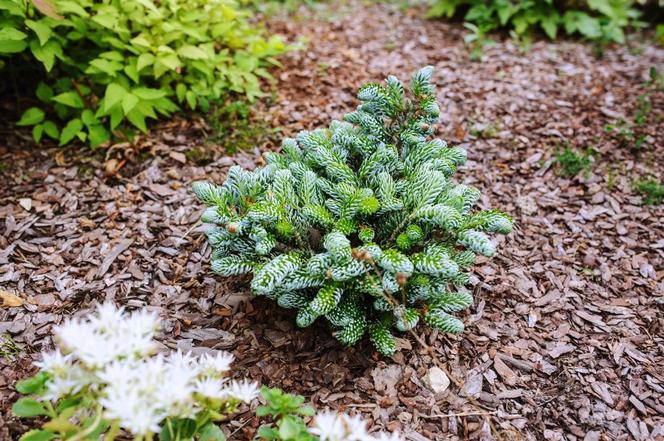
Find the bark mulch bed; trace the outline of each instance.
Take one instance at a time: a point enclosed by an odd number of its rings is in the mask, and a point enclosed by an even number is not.
[[[376,428],[402,431],[412,441],[453,439],[644,440],[664,438],[664,300],[664,207],[645,207],[631,185],[643,175],[664,179],[664,93],[650,86],[651,115],[643,130],[647,136],[640,152],[621,145],[603,128],[621,117],[632,118],[650,66],[664,67],[664,50],[642,43],[636,52],[612,47],[598,60],[590,47],[576,43],[538,41],[524,54],[511,41],[500,41],[480,63],[469,62],[461,26],[420,20],[420,11],[401,11],[394,6],[342,3],[286,20],[274,19],[269,26],[289,36],[307,36],[309,47],[282,58],[275,101],[261,104],[255,118],[281,128],[284,136],[325,124],[357,105],[353,95],[360,84],[394,74],[404,78],[420,66],[434,64],[443,115],[440,137],[468,148],[470,160],[456,177],[483,190],[482,204],[514,214],[517,231],[500,241],[498,257],[478,264],[473,280],[476,305],[463,317],[468,329],[458,338],[418,329],[459,384],[435,395],[422,382],[435,361],[414,339],[405,334],[396,355],[388,359],[377,356],[366,342],[348,350],[338,345],[322,324],[302,331],[293,326],[293,315],[260,298],[247,301],[247,281],[215,278],[209,270],[209,249],[196,223],[202,208],[188,191],[192,181],[205,178],[219,183],[233,163],[252,168],[261,151],[245,151],[228,157],[217,151],[214,161],[204,166],[192,163],[185,153],[204,144],[205,125],[197,120],[169,122],[132,145],[117,146],[107,162],[85,150],[29,149],[23,135],[4,129],[0,160],[0,290],[16,295],[22,306],[0,308],[0,435],[0,439],[17,439],[25,423],[11,417],[8,407],[16,397],[12,384],[31,372],[31,362],[51,346],[50,327],[107,299],[131,308],[149,306],[164,317],[163,343],[168,348],[232,350],[237,358],[235,374],[306,395],[314,405],[364,413]],[[572,180],[558,176],[553,156],[557,147],[594,148],[595,163]],[[249,438],[257,426],[248,412],[237,418],[237,439]],[[135,153],[132,161],[122,166],[120,151]],[[7,336],[18,346],[13,351]]]

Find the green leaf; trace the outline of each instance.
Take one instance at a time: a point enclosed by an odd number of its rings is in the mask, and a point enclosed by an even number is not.
[[[275,429],[266,425],[262,425],[258,430],[257,433],[258,437],[268,440],[274,440],[278,438],[279,434],[279,432]]]
[[[25,126],[34,125],[39,123],[44,120],[45,115],[44,111],[37,107],[33,107],[26,110],[22,115],[20,120],[16,124],[20,126]]]
[[[85,107],[84,103],[80,96],[74,91],[68,91],[70,92],[65,92],[55,96],[52,99],[52,101],[59,103],[72,108],[81,109]]]
[[[59,145],[63,145],[68,143],[75,137],[76,137],[83,127],[83,123],[80,119],[76,118],[69,121],[62,130],[60,136],[60,141]]]
[[[159,89],[157,89],[142,87],[132,89],[132,94],[136,95],[138,98],[146,100],[156,100],[160,98],[164,97],[168,94],[164,91]]]
[[[112,14],[108,13],[100,13],[93,16],[91,20],[105,28],[113,30],[118,24],[118,20],[116,16]]]
[[[43,123],[44,133],[51,138],[57,140],[59,137],[59,130],[57,126],[53,121],[48,120]]]
[[[299,434],[303,428],[303,422],[292,416],[286,416],[280,422],[278,431],[280,438],[284,440],[295,439]]]
[[[81,114],[81,120],[83,121],[84,125],[89,126],[97,124],[99,124],[99,122],[92,111],[89,109],[85,109]]]
[[[130,43],[135,46],[138,46],[146,48],[150,48],[151,44],[149,40],[142,35],[140,35],[130,40]]]
[[[112,61],[102,58],[98,58],[93,60],[88,64],[91,66],[86,69],[86,73],[94,73],[95,69],[108,75],[112,77],[116,76],[118,71],[120,71],[123,67],[121,63]]]
[[[165,54],[157,56],[157,61],[169,69],[174,70],[178,68],[182,65],[180,60],[177,55],[173,54]]]
[[[36,95],[38,99],[44,102],[49,102],[53,96],[53,89],[47,85],[43,82],[40,82],[36,90]]]
[[[103,126],[99,124],[89,127],[89,134],[88,138],[91,146],[95,147],[104,143],[110,140],[110,132],[103,127]]]
[[[178,83],[176,86],[176,95],[178,102],[182,103],[183,99],[184,100],[187,89],[186,85],[183,83]]]
[[[40,43],[42,46],[48,41],[52,34],[51,28],[41,20],[40,21],[26,20],[25,23],[26,26],[34,31],[38,38]]]
[[[26,49],[28,45],[25,41],[15,40],[8,40],[0,39],[0,54],[5,53],[19,53]]]
[[[110,126],[111,130],[114,130],[122,121],[124,117],[124,114],[120,105],[112,109],[110,115],[111,119],[110,122]]]
[[[315,414],[315,410],[313,407],[309,406],[303,406],[298,409],[298,413],[301,415],[306,416],[314,416]]]
[[[56,407],[56,410],[61,416],[69,412],[75,412],[76,408],[72,411],[67,410],[77,407],[80,403],[82,398],[76,397],[68,397],[70,398],[65,398],[59,401]]]
[[[133,81],[136,83],[140,83],[140,79],[138,71],[136,68],[136,59],[132,59],[125,65],[123,70],[128,77]]]
[[[149,53],[145,53],[143,54],[142,54],[138,57],[136,69],[140,72],[142,69],[153,64],[155,60],[155,56]]]
[[[8,14],[20,17],[25,17],[25,11],[22,7],[21,8],[22,4],[13,0],[0,0],[0,10],[5,10]]]
[[[117,83],[111,83],[107,86],[104,98],[104,109],[106,112],[118,103],[122,101],[127,92],[124,87],[123,87]]]
[[[186,92],[186,99],[189,106],[193,111],[196,107],[197,98],[195,93],[190,90]]]
[[[4,25],[0,30],[0,53],[18,53],[23,51],[27,47],[27,43],[25,40],[28,36],[28,35],[13,27]]]
[[[191,45],[184,45],[177,50],[178,55],[184,58],[193,59],[207,59],[209,58],[206,52],[199,48],[195,46]]]
[[[32,53],[44,66],[47,72],[50,72],[54,65],[56,56],[57,55],[62,53],[62,49],[60,45],[56,41],[52,40],[48,41],[45,45],[41,46],[37,40],[32,40],[30,43],[30,49]]]
[[[558,21],[559,17],[555,14],[551,14],[543,18],[540,23],[542,28],[547,35],[551,40],[555,39],[557,35],[558,25]]]
[[[147,129],[145,121],[145,115],[137,109],[134,109],[125,116],[131,123],[142,131],[147,133]]]
[[[210,422],[203,426],[200,430],[199,441],[225,441],[226,439],[224,434],[222,430],[218,426],[211,422]]]
[[[43,130],[44,128],[42,124],[38,124],[33,127],[32,134],[33,140],[38,143],[40,142],[43,134]]]
[[[0,28],[0,40],[22,40],[26,39],[28,35],[21,31],[15,28],[10,26],[5,26],[7,27]]]
[[[89,15],[81,5],[76,1],[63,1],[61,0],[57,3],[60,8],[60,12],[66,13],[68,12],[74,14],[87,18]]]
[[[16,385],[16,389],[19,393],[24,394],[34,394],[38,392],[44,385],[48,378],[48,374],[42,371],[39,372],[39,373],[31,377],[18,382]]]
[[[33,399],[29,398],[22,398],[17,400],[12,407],[12,410],[15,415],[19,417],[31,417],[43,415],[47,414],[45,407],[39,402]]]
[[[127,114],[131,112],[136,106],[139,102],[139,98],[131,93],[126,93],[122,100],[122,107],[125,114]]]
[[[31,430],[21,435],[20,441],[49,441],[55,439],[56,437],[55,433],[49,430]]]

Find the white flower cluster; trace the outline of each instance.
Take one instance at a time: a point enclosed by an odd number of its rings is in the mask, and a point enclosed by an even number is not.
[[[320,441],[403,441],[403,438],[397,433],[388,434],[383,432],[376,435],[368,434],[366,424],[359,416],[351,416],[328,411],[324,411],[317,414],[314,419],[313,426],[309,431],[314,435],[319,437]]]
[[[50,375],[43,398],[52,401],[81,392],[97,401],[106,420],[116,422],[123,428],[137,435],[159,432],[162,421],[169,417],[193,417],[205,408],[217,410],[224,404],[252,401],[259,393],[255,383],[231,381],[224,378],[234,357],[230,354],[220,352],[213,356],[208,354],[198,357],[178,352],[165,356],[156,354],[155,333],[159,328],[157,315],[143,311],[129,315],[110,304],[98,306],[97,313],[86,320],[70,320],[54,330],[59,348],[53,352],[43,354],[43,361],[35,364]]]

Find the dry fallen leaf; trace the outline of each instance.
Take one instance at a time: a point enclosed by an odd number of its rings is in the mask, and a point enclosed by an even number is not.
[[[15,294],[4,290],[0,290],[0,299],[2,302],[0,306],[5,307],[17,307],[23,305],[24,301],[19,297]]]
[[[86,217],[83,217],[78,219],[78,221],[81,226],[85,228],[94,228],[96,225],[96,223],[92,220]]]

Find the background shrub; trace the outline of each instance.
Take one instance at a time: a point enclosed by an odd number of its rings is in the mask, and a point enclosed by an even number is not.
[[[560,32],[570,35],[579,35],[598,42],[613,42],[624,43],[625,39],[624,31],[628,26],[635,25],[641,14],[637,8],[637,2],[632,0],[454,0],[436,0],[427,14],[432,17],[451,17],[463,15],[464,20],[476,24],[483,32],[502,27],[512,29],[518,36],[526,34],[534,30],[540,30],[553,40]]]
[[[277,36],[266,38],[258,25],[249,22],[249,13],[232,0],[33,0],[0,0],[0,59],[3,75],[38,84],[35,95],[42,103],[25,111],[18,125],[33,126],[33,137],[37,142],[45,135],[64,144],[76,138],[96,146],[110,139],[113,130],[123,127],[124,121],[143,131],[147,130],[146,119],[172,113],[181,106],[203,110],[229,92],[246,95],[250,100],[260,95],[259,77],[269,77],[265,64],[275,62],[273,57],[288,49]],[[34,71],[39,67],[41,79],[36,81]]]

